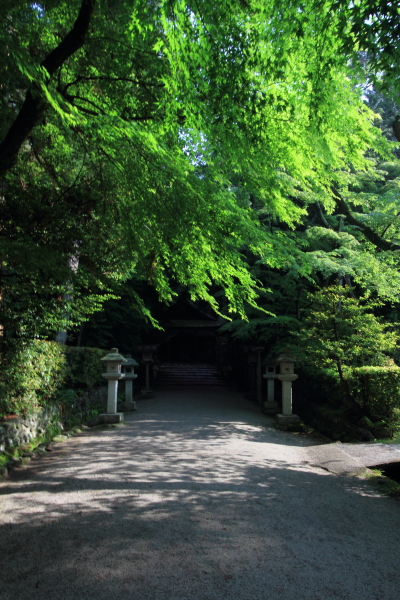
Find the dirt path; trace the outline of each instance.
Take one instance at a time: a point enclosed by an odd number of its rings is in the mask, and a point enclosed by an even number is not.
[[[0,485],[0,599],[5,600],[183,600],[398,600],[400,596],[400,502],[376,494],[367,481],[341,476],[310,465],[307,448],[315,443],[308,439],[274,430],[269,419],[238,393],[218,390],[160,392],[156,398],[139,403],[139,412],[130,414],[124,426],[89,431],[57,447],[54,451],[32,461],[31,465]]]

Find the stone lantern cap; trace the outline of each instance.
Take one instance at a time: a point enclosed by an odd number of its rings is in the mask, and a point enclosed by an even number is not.
[[[269,355],[263,362],[262,364],[266,367],[271,367],[275,368],[277,364],[277,358],[274,356]]]
[[[126,354],[125,356],[126,362],[122,365],[124,368],[131,367],[138,367],[139,365],[136,361],[136,360],[132,358],[130,354]]]
[[[294,372],[294,362],[295,364],[294,358],[287,354],[283,354],[277,357],[276,363],[280,365],[280,370],[281,374],[295,373]]]
[[[138,367],[139,366],[137,362],[132,358],[130,354],[126,355],[126,362],[122,365],[122,369],[124,373],[125,377],[125,379],[133,379],[137,378],[137,376],[134,372],[134,367]]]
[[[121,364],[128,361],[120,354],[118,352],[118,348],[112,348],[110,353],[105,356],[99,360],[106,362],[106,363],[111,362],[119,363]]]
[[[121,374],[121,364],[126,362],[126,360],[123,356],[119,354],[117,348],[112,348],[110,353],[99,360],[106,362],[107,372],[102,374],[103,377],[107,379],[120,379],[124,376]]]
[[[295,361],[294,357],[288,354],[284,353],[283,353],[279,355],[276,360],[276,363],[286,362],[290,362],[294,363]]]
[[[268,356],[264,362],[263,360],[263,364],[265,367],[265,374],[263,374],[263,377],[268,379],[269,378],[276,378],[277,359],[273,357],[269,356]]]

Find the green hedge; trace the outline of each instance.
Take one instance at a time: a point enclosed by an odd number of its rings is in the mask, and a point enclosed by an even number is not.
[[[2,355],[0,369],[0,417],[9,414],[25,414],[34,410],[46,403],[62,385],[67,373],[67,362],[63,347],[59,343],[40,340],[32,340]]]
[[[321,369],[303,368],[296,370],[300,378],[293,384],[293,409],[305,422],[316,430],[334,440],[353,441],[355,437],[346,414],[348,409],[343,400],[338,372],[332,369]]]
[[[350,392],[354,400],[362,407],[365,414],[372,422],[378,423],[382,423],[392,428],[398,426],[400,413],[400,367],[394,366],[388,367],[363,367],[351,369],[347,374],[347,378]]]
[[[100,359],[106,352],[96,348],[83,348],[67,347],[55,342],[40,340],[32,340],[3,353],[0,364],[0,419],[8,414],[25,415],[54,400],[58,392],[63,389],[86,390],[105,383],[101,376],[102,366]]]
[[[350,441],[357,435],[357,427],[368,428],[375,437],[389,437],[400,425],[400,367],[394,366],[374,366],[354,368],[345,367],[345,375],[351,397],[361,408],[362,418],[354,412],[343,398],[338,372],[333,369],[318,370],[309,368],[299,371],[299,380],[295,382],[294,397],[294,409],[308,424],[333,439],[340,439],[344,441]],[[386,435],[382,434],[387,431]]]
[[[105,380],[101,375],[103,370],[103,364],[100,360],[107,352],[97,348],[75,347],[64,347],[65,354],[68,368],[65,381],[66,387],[74,389],[89,389],[97,386],[103,384]]]

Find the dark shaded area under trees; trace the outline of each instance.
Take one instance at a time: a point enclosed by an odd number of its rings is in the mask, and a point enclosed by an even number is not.
[[[400,139],[398,110],[399,16],[394,6],[378,1],[288,3],[226,0],[215,6],[208,1],[176,3],[81,0],[32,3],[7,1],[1,19],[0,218],[0,313],[2,353],[9,358],[18,346],[69,330],[69,343],[107,345],[113,337],[128,347],[152,326],[157,300],[170,304],[183,289],[190,299],[207,303],[228,321],[223,330],[246,343],[263,343],[269,352],[289,347],[307,372],[340,382],[339,398],[332,396],[332,406],[354,422],[379,420],[375,411],[354,400],[350,371],[368,366],[396,371],[400,240],[400,169],[395,139]],[[395,407],[381,419],[393,429],[398,417]]]

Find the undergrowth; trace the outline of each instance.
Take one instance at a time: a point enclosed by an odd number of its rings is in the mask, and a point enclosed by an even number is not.
[[[382,470],[378,469],[369,469],[366,477],[382,494],[387,495],[393,497],[400,497],[400,483],[397,482],[384,475]]]

